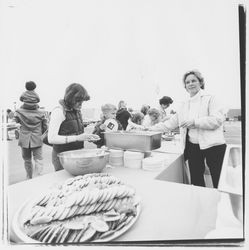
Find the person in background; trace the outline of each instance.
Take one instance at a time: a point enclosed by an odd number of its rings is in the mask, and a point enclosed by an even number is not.
[[[34,103],[39,103],[40,101],[39,95],[35,92],[36,86],[35,82],[31,81],[27,82],[26,82],[25,86],[26,90],[20,97],[20,101],[24,103],[23,104],[22,107],[26,109],[35,109],[39,107],[38,104],[34,105],[36,104]],[[26,101],[27,100],[29,101]]]
[[[14,115],[14,113],[11,109],[7,109],[6,112],[6,120],[7,124],[10,123],[14,122],[13,121]],[[12,140],[9,135],[9,132],[11,129],[7,127],[7,133],[6,131],[7,139],[8,140],[10,140],[8,141]]]
[[[148,110],[149,112],[150,106],[145,104],[143,106],[142,104],[141,110],[140,110],[142,114],[143,112],[144,116],[142,124],[150,124],[150,118],[148,114]]]
[[[130,107],[128,108],[128,112],[132,115],[134,113],[134,109]]]
[[[204,176],[205,164],[206,163],[210,170],[211,175],[214,188],[218,187],[219,179],[226,147],[223,131],[223,124],[225,117],[221,106],[215,96],[209,94],[204,91],[204,79],[199,71],[193,70],[184,74],[183,79],[183,83],[186,90],[189,94],[189,98],[183,103],[181,108],[170,119],[152,126],[149,130],[158,131],[169,131],[179,126],[180,130],[182,145],[185,161],[187,160],[190,172],[191,184],[199,186],[205,186]]]
[[[45,112],[40,109],[38,104],[40,100],[39,96],[32,90],[36,88],[36,84],[32,81],[28,81],[30,82],[26,82],[26,89],[28,90],[21,95],[20,100],[22,100],[23,104],[19,109],[17,109],[14,115],[15,121],[21,125],[20,128],[19,139],[18,144],[22,150],[22,157],[24,161],[24,165],[27,175],[27,179],[31,179],[33,175],[41,175],[43,170],[43,166],[42,159],[43,161],[42,152],[42,147],[43,143],[41,137],[44,129],[46,130],[47,126],[47,122],[45,116]],[[35,168],[33,171],[32,154],[35,164]]]
[[[14,113],[11,109],[7,109],[6,111],[7,113],[6,117],[6,121],[7,123],[12,122],[14,117]]]
[[[160,111],[158,109],[154,108],[150,108],[147,115],[144,118],[142,125],[147,128],[152,126],[160,122],[161,120],[160,115]]]
[[[147,115],[148,112],[150,108],[150,106],[145,104],[146,105],[142,105],[141,110],[140,110],[142,114],[143,112],[144,116]]]
[[[159,101],[160,106],[159,109],[161,118],[160,118],[162,122],[170,118],[170,113],[167,113],[166,111],[173,102],[173,101],[170,97],[166,96],[163,96]]]
[[[128,126],[128,121],[131,117],[131,115],[128,111],[126,107],[126,103],[122,100],[121,100],[118,105],[118,110],[116,115],[116,119],[120,122],[124,130],[126,130],[127,124]]]
[[[53,144],[52,157],[52,162],[56,171],[62,170],[64,168],[61,164],[57,155],[58,153],[67,151],[71,150],[75,150],[84,148],[84,141],[89,141],[98,140],[99,136],[91,134],[84,133],[84,128],[82,116],[81,111],[82,103],[89,100],[90,98],[86,89],[80,84],[76,83],[72,83],[66,88],[64,98],[59,101],[59,106],[55,107],[51,112],[48,132],[48,143]]]
[[[126,131],[136,130],[143,129],[142,123],[144,118],[144,114],[141,112],[138,112],[134,113],[128,122],[128,127],[127,125]]]
[[[104,145],[104,132],[105,132],[107,128],[105,124],[104,124],[107,119],[112,119],[116,120],[118,125],[117,130],[121,130],[123,129],[121,123],[116,119],[116,115],[117,109],[115,105],[111,104],[106,104],[100,107],[102,112],[101,117],[101,121],[100,121],[96,124],[92,133],[98,135],[100,138],[100,140],[94,142],[97,146],[98,149]]]

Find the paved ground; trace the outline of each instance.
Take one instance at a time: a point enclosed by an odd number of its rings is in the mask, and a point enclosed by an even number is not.
[[[15,139],[13,134],[11,134],[12,141],[8,141],[6,146],[6,150],[7,166],[5,166],[5,170],[8,171],[7,173],[9,184],[13,184],[21,181],[25,181],[26,175],[23,164],[23,160],[22,160],[20,147],[16,145],[18,141]],[[241,122],[227,122],[225,126],[225,137],[228,144],[241,144]],[[44,174],[46,174],[55,171],[51,162],[51,147],[45,145],[43,146],[44,168]],[[95,148],[95,145],[91,143],[86,143],[85,146],[87,148]],[[92,130],[91,126],[88,130]]]

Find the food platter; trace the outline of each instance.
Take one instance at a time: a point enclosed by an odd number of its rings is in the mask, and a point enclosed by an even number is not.
[[[71,235],[65,238],[63,242],[57,241],[56,237],[59,230],[54,230],[54,233],[49,233],[51,235],[53,234],[53,238],[47,241],[43,239],[42,241],[30,236],[27,232],[27,217],[32,213],[32,209],[34,209],[34,205],[37,201],[37,198],[27,200],[18,210],[15,214],[12,221],[12,229],[15,235],[15,241],[23,243],[40,244],[44,243],[47,244],[61,244],[59,243],[68,244],[73,243],[96,242],[106,242],[111,241],[119,237],[128,231],[134,224],[138,220],[141,210],[141,205],[139,197],[135,194],[132,198],[134,202],[132,203],[134,209],[132,214],[124,210],[124,206],[121,206],[123,212],[119,212],[122,210],[116,210],[112,209],[98,212],[87,214],[78,214],[71,218],[67,218],[64,220],[56,220],[45,224],[31,225],[35,227],[37,232],[39,228],[48,227],[49,223],[53,224],[52,228],[59,223],[66,228],[70,224],[69,231],[75,235],[74,239],[81,239],[83,240],[77,241],[70,241]],[[91,237],[83,237],[83,230],[79,230],[77,231],[74,227],[72,230],[72,225],[74,226],[81,225],[82,221],[88,221],[87,228],[85,231],[89,233],[91,228],[91,233],[93,233]],[[96,229],[96,227],[100,222],[105,225],[104,226],[108,225],[108,230],[107,228],[103,230],[103,225],[100,229]],[[77,238],[76,232],[82,232],[82,238],[81,238],[79,233]],[[125,190],[123,186],[116,185],[119,188]],[[101,220],[104,218],[105,223]],[[117,219],[113,219],[116,215]],[[50,237],[44,237],[47,239]],[[125,191],[129,190],[129,188]],[[47,230],[43,230],[44,232]]]
[[[37,241],[26,235],[23,229],[23,220],[24,214],[28,211],[31,204],[33,204],[28,201],[23,204],[13,218],[12,225],[13,232],[15,233],[15,241],[18,241],[18,243],[40,244],[43,243],[38,241]],[[138,204],[137,209],[137,213],[133,220],[129,221],[131,222],[118,231],[106,238],[93,241],[91,242],[108,242],[113,240],[119,237],[128,231],[133,225],[137,220],[140,214],[141,210],[141,204]]]

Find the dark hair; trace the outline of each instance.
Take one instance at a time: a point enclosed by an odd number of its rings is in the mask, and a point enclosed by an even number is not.
[[[148,105],[144,105],[142,106],[140,111],[145,115],[147,114],[149,109],[150,109],[150,106]]]
[[[192,74],[193,75],[199,80],[200,84],[200,88],[203,89],[204,89],[205,86],[204,79],[201,74],[198,70],[192,70],[187,72],[186,72],[183,77],[184,88],[185,87],[186,89],[186,85],[185,81],[187,77],[188,76]]]
[[[133,114],[131,118],[131,121],[136,124],[138,124],[143,120],[144,116],[144,114],[140,112],[137,112]]]
[[[27,81],[29,82],[26,82],[25,86],[26,90],[32,91],[33,90],[37,87],[36,86],[35,82],[31,81]]]
[[[170,97],[166,96],[164,96],[159,100],[159,104],[161,105],[164,104],[165,105],[169,105],[173,103],[173,101]]]
[[[90,96],[89,96],[87,91],[81,84],[75,83],[71,83],[66,89],[64,97],[64,101],[66,105],[70,108],[74,108],[73,107],[77,102],[81,102],[90,100]]]

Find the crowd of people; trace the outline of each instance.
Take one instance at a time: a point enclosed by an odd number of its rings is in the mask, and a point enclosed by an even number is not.
[[[21,95],[20,100],[24,104],[14,113],[15,121],[21,124],[20,133],[18,145],[21,147],[27,178],[31,178],[42,173],[42,144],[43,146],[42,134],[48,130],[47,137],[48,141],[52,146],[52,161],[55,171],[63,169],[57,156],[58,153],[66,151],[84,148],[84,141],[92,142],[99,148],[104,145],[104,132],[112,130],[123,130],[127,131],[136,130],[143,130],[167,132],[180,128],[181,144],[182,151],[190,169],[191,183],[200,186],[205,186],[204,178],[205,162],[209,167],[214,187],[217,188],[226,146],[223,131],[223,123],[225,119],[225,115],[215,96],[204,91],[205,83],[201,73],[196,70],[192,70],[184,74],[183,79],[183,86],[189,94],[189,98],[185,100],[179,110],[175,111],[168,109],[173,102],[172,97],[164,96],[158,100],[158,107],[151,107],[148,105],[142,105],[141,110],[135,111],[128,109],[125,101],[121,100],[117,106],[111,103],[107,103],[101,106],[101,114],[100,121],[96,123],[91,134],[84,132],[84,126],[81,111],[82,104],[90,99],[88,92],[81,84],[75,83],[71,84],[66,88],[64,96],[50,114],[49,127],[44,112],[39,107],[40,98],[35,91],[36,84],[31,81],[26,83],[26,91]],[[35,163],[34,169],[32,163],[32,155]]]

